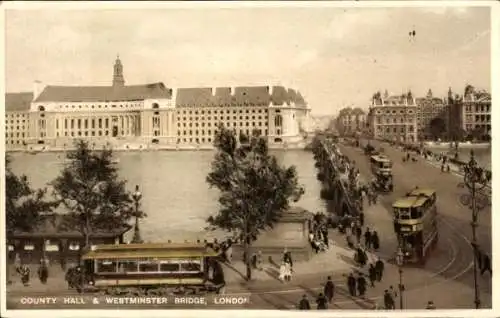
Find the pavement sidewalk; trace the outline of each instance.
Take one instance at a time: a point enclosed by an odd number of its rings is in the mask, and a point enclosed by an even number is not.
[[[223,264],[226,282],[228,291],[243,292],[249,288],[260,290],[264,290],[289,288],[290,284],[295,285],[301,284],[312,280],[317,282],[324,281],[327,276],[341,276],[350,271],[353,265],[352,260],[353,256],[352,252],[342,247],[335,244],[331,241],[330,248],[326,251],[313,255],[312,259],[308,261],[295,262],[293,267],[294,271],[293,279],[293,283],[282,284],[278,279],[279,271],[278,264],[263,263],[263,271],[255,270],[252,272],[252,281],[248,282],[245,279],[246,270],[245,265],[242,261],[234,261],[230,264]],[[49,278],[46,284],[42,284],[36,275],[36,267],[32,265],[31,274],[30,286],[25,287],[20,280],[20,276],[16,274],[13,266],[11,266],[10,276],[13,283],[7,286],[7,291],[15,293],[23,292],[42,293],[51,293],[68,292],[67,284],[64,279],[65,274],[58,265],[54,265],[49,267]]]

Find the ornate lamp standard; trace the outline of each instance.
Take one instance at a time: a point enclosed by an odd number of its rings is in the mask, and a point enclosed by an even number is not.
[[[136,185],[135,191],[132,195],[132,197],[135,203],[135,220],[134,233],[132,241],[132,243],[142,243],[143,241],[141,237],[141,236],[139,228],[139,219],[141,215],[141,213],[139,210],[140,205],[140,201],[142,198],[142,194],[139,190],[139,185]]]
[[[472,212],[472,220],[471,224],[472,232],[472,240],[471,244],[474,252],[474,261],[473,265],[474,273],[474,287],[475,295],[474,302],[476,310],[480,308],[480,298],[477,277],[477,265],[479,254],[479,249],[477,245],[476,230],[478,223],[478,212],[490,204],[488,197],[483,192],[484,188],[488,185],[488,179],[484,170],[478,166],[477,162],[474,157],[474,153],[471,149],[470,155],[470,159],[468,163],[464,168],[464,181],[458,185],[461,188],[468,188],[469,193],[460,195],[460,203],[465,206],[470,208]]]
[[[404,255],[401,247],[399,247],[396,256],[396,263],[398,267],[399,277],[399,287],[400,307],[401,311],[404,307],[403,302],[403,294],[404,290],[403,279],[403,271]]]

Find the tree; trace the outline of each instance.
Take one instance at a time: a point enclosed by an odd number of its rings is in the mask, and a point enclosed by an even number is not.
[[[236,134],[220,125],[219,130],[216,134],[214,141],[217,152],[212,163],[212,170],[208,175],[206,180],[210,186],[218,188],[220,192],[219,202],[221,207],[215,216],[210,216],[207,220],[211,227],[239,233],[244,249],[244,261],[246,265],[246,276],[249,281],[252,275],[249,254],[252,242],[256,240],[260,232],[273,227],[280,217],[289,207],[290,200],[298,201],[304,192],[303,188],[298,185],[298,179],[295,167],[281,167],[274,156],[269,155],[267,141],[255,130],[250,138],[242,134],[239,145],[235,135]]]
[[[446,125],[445,121],[441,118],[440,117],[436,117],[431,120],[429,124],[430,125],[429,130],[430,128],[430,132],[434,139],[438,139],[439,138],[443,135],[446,130]]]
[[[15,231],[29,232],[33,231],[42,220],[42,214],[51,212],[57,204],[52,201],[45,200],[46,189],[33,189],[25,175],[18,176],[12,172],[10,165],[11,159],[6,153],[5,160],[5,183],[6,187],[5,198],[6,224],[7,240],[9,240]],[[6,264],[8,282],[10,283],[10,265]],[[11,254],[7,252],[7,260]]]
[[[59,175],[51,184],[54,189],[54,194],[59,201],[69,211],[67,227],[78,230],[83,236],[85,241],[85,249],[90,246],[90,237],[93,232],[100,230],[109,230],[126,227],[131,218],[135,216],[131,194],[125,189],[126,181],[119,180],[117,169],[112,162],[113,156],[112,150],[106,147],[99,151],[90,150],[88,143],[78,139],[75,143],[76,149],[67,153],[66,156],[69,162],[64,168]]]
[[[5,179],[6,191],[5,195],[6,201],[6,227],[8,234],[16,231],[31,232],[38,225],[41,220],[41,214],[51,212],[56,205],[56,203],[45,199],[46,189],[33,189],[25,175],[18,176],[12,172],[10,165],[11,159],[7,154],[5,159],[6,165]]]

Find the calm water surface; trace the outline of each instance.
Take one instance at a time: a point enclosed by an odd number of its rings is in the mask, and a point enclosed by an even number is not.
[[[160,151],[156,152],[118,152],[114,155],[119,159],[118,165],[121,178],[128,180],[128,187],[133,192],[135,184],[139,185],[143,194],[142,209],[148,214],[147,218],[141,221],[141,229],[144,240],[149,241],[165,241],[169,239],[173,241],[201,239],[207,236],[213,236],[204,231],[205,221],[208,216],[217,212],[218,206],[218,190],[210,189],[205,179],[210,170],[214,152],[208,151],[191,152],[187,151]],[[316,179],[316,174],[312,152],[299,151],[278,151],[272,152],[283,165],[296,165],[299,177],[299,183],[305,187],[306,192],[300,201],[295,204],[311,211],[324,211],[324,205],[319,196],[320,190],[320,184]],[[44,187],[57,176],[62,166],[62,154],[52,153],[40,153],[35,155],[15,153],[11,155],[13,159],[12,167],[15,172],[26,174],[34,187]]]

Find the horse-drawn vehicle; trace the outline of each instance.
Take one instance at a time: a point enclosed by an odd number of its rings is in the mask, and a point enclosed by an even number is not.
[[[218,253],[211,248],[202,244],[169,244],[132,244],[98,245],[83,255],[84,267],[75,270],[67,275],[68,285],[84,292],[96,292],[113,295],[160,295],[183,294],[195,294],[209,292],[219,292],[224,285],[223,270],[217,259]]]

